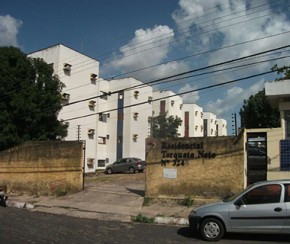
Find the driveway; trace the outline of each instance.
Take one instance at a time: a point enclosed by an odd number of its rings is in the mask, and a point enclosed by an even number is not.
[[[93,175],[87,176],[85,178],[85,190],[93,189],[99,191],[115,193],[128,193],[137,194],[138,196],[145,197],[145,173],[139,173],[131,174],[127,173],[113,174],[109,175],[102,173],[98,173]]]

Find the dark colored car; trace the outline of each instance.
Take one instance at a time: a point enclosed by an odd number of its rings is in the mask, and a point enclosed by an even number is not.
[[[119,159],[115,162],[112,164],[106,166],[105,171],[108,174],[117,173],[121,173],[125,172],[134,173],[137,171],[139,172],[143,172],[145,168],[146,162],[138,158],[133,157],[129,157],[127,158],[123,158]]]
[[[231,197],[225,198],[223,202],[205,205],[194,210],[189,214],[189,225],[193,232],[198,231],[204,240],[211,241],[217,241],[222,238],[226,232],[254,233],[275,234],[290,234],[290,180],[277,180],[275,181],[267,181],[255,183],[251,185],[239,194]]]

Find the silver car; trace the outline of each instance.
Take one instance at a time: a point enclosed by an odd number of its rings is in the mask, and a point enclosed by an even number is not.
[[[221,239],[226,232],[254,233],[285,234],[290,234],[290,180],[276,180],[274,181],[269,181],[259,182],[251,185],[242,192],[237,195],[225,198],[223,202],[205,205],[194,210],[188,215],[189,225],[192,231],[197,232],[198,231],[203,239],[207,241],[217,241]]]
[[[129,157],[127,158],[123,158],[119,159],[115,162],[112,164],[106,166],[105,171],[107,174],[118,173],[127,172],[131,173],[135,173],[135,171],[142,172],[143,172],[145,168],[146,162],[138,158],[133,157]]]

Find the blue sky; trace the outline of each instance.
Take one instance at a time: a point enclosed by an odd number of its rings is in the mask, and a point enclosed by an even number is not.
[[[120,77],[124,74],[132,76],[145,82],[212,65],[280,47],[290,44],[290,0],[284,0],[213,0],[209,1],[197,0],[111,0],[102,1],[96,0],[71,1],[55,0],[46,1],[31,0],[10,0],[1,2],[0,11],[0,46],[16,46],[26,53],[30,53],[58,43],[68,46],[100,61],[100,70],[102,79],[114,76]],[[204,87],[246,77],[268,71],[274,64],[283,65],[290,65],[289,48],[285,48],[280,52],[273,52],[257,57],[204,70],[211,73],[204,75],[170,82],[154,86],[157,89],[167,89],[178,93],[195,90]],[[232,113],[239,113],[243,100],[263,89],[264,83],[277,77],[276,75],[262,75],[255,78],[244,80],[227,85],[186,94],[183,98],[185,102],[195,103],[203,107],[204,111],[213,112],[219,117],[227,119],[230,129]],[[229,67],[243,65],[249,65],[228,70]],[[270,60],[274,58],[281,58],[277,60]]]

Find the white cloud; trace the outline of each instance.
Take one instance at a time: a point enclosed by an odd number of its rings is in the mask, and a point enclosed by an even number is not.
[[[200,97],[199,94],[199,92],[190,92],[192,93],[187,93],[183,95],[182,96],[183,102],[186,103],[191,103],[196,104],[198,101]],[[197,89],[199,87],[195,86],[191,86],[190,84],[186,84],[186,85],[180,88],[177,93],[179,94],[185,92],[186,92]]]
[[[153,66],[163,62],[167,60],[169,51],[171,50],[171,44],[174,39],[174,31],[167,26],[158,25],[151,29],[140,29],[135,31],[135,37],[120,49],[121,54],[116,57],[109,65],[115,70],[120,70],[124,73],[132,71],[137,70],[140,71],[133,73],[128,74],[132,76],[145,81],[171,75],[185,70],[187,66],[182,62],[165,63],[165,64],[148,69],[141,70],[140,69]]]
[[[278,14],[273,13],[267,1],[254,1],[238,0],[234,1],[228,0],[214,0],[210,1],[198,0],[180,0],[179,3],[180,8],[173,13],[172,17],[175,21],[179,29],[183,33],[191,28],[191,36],[195,36],[191,40],[196,50],[208,50],[219,47],[233,45],[255,39],[284,32],[290,30],[290,23],[286,15],[282,13]],[[209,64],[221,62],[225,60],[229,60],[240,57],[288,44],[289,35],[281,35],[271,38],[266,38],[258,41],[243,45],[237,45],[229,49],[222,50],[210,56]],[[188,32],[185,33],[188,37]]]
[[[219,98],[213,101],[209,101],[204,107],[204,110],[207,111],[212,112],[219,116],[223,116],[230,112],[235,107],[242,107],[242,104],[243,100],[248,99],[250,96],[255,94],[260,91],[264,88],[264,80],[262,80],[254,84],[247,89],[246,89],[239,87],[233,87],[229,89],[223,93],[223,99]]]
[[[0,46],[18,46],[17,39],[17,35],[19,30],[22,25],[22,21],[20,20],[18,20],[9,15],[5,15],[7,16],[0,16]]]

